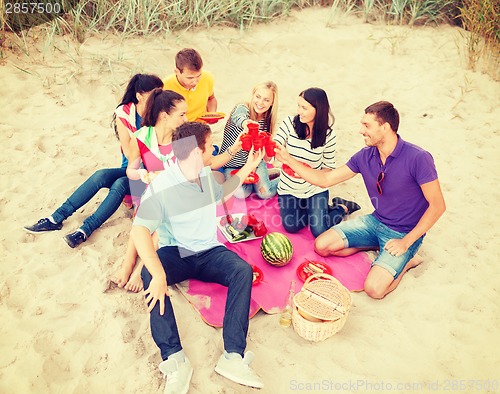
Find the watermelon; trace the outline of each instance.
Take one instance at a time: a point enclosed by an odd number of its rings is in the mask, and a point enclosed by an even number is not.
[[[271,265],[280,267],[285,265],[289,263],[292,257],[293,253],[293,248],[291,242],[284,234],[277,232],[271,232],[263,237],[261,244],[261,252],[264,259]]]

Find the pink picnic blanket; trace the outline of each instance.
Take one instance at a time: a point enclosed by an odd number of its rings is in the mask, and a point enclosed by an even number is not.
[[[307,259],[327,264],[333,270],[333,274],[349,291],[361,291],[372,262],[368,255],[363,252],[347,257],[322,257],[314,252],[314,238],[310,231],[307,227],[294,234],[287,233],[281,223],[277,197],[267,200],[262,200],[252,195],[244,200],[233,198],[227,203],[227,208],[230,214],[245,213],[253,213],[259,220],[263,220],[269,232],[277,231],[284,234],[290,239],[294,251],[292,259],[288,264],[282,267],[272,266],[263,259],[260,249],[261,238],[235,243],[228,242],[224,235],[218,229],[218,238],[228,249],[232,250],[250,264],[259,267],[263,273],[263,281],[252,288],[252,296],[250,308],[250,317],[252,317],[261,309],[268,313],[277,313],[283,306],[288,295],[291,280],[296,280],[296,292],[300,290],[303,282],[297,275],[297,267]],[[222,327],[227,292],[227,288],[219,284],[202,282],[197,280],[191,279],[176,285],[181,292],[199,313],[206,323],[215,327]],[[218,216],[225,215],[224,209],[221,205],[218,209]]]

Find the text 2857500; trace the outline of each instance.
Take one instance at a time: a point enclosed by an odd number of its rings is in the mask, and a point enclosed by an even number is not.
[[[6,1],[5,6],[5,13],[8,14],[59,14],[62,10],[61,3],[56,1],[52,2],[48,1],[44,2],[18,2],[14,3]]]

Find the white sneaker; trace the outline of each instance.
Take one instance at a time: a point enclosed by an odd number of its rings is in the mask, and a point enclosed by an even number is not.
[[[159,368],[166,378],[166,383],[164,391],[165,394],[187,394],[189,387],[191,378],[193,373],[193,369],[189,361],[186,357],[184,362],[180,363],[175,359],[173,358],[168,359],[159,364]]]
[[[249,366],[254,358],[254,354],[248,350],[243,358],[237,353],[224,353],[220,358],[214,370],[219,374],[239,384],[256,388],[263,388],[264,386],[263,382]]]

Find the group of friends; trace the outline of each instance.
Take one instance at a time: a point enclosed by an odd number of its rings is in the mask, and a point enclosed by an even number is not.
[[[217,241],[216,204],[233,197],[246,198],[253,193],[261,199],[277,197],[282,224],[287,232],[296,232],[308,226],[315,238],[314,249],[321,256],[346,256],[362,250],[379,250],[365,281],[364,290],[372,298],[382,298],[396,288],[405,272],[419,263],[415,257],[426,233],[445,211],[445,205],[432,155],[421,148],[403,140],[398,133],[399,113],[387,100],[377,102],[365,108],[360,131],[366,146],[350,158],[346,164],[336,168],[336,137],[333,129],[334,119],[326,92],[319,88],[309,88],[299,93],[297,113],[284,119],[278,127],[278,87],[271,81],[255,84],[248,101],[236,105],[228,117],[220,146],[214,146],[210,126],[199,119],[206,113],[217,111],[213,75],[204,69],[201,55],[193,48],[184,48],[175,55],[175,72],[163,80],[154,75],[138,74],[131,79],[113,117],[114,129],[121,144],[122,167],[98,170],[80,186],[53,214],[24,229],[36,233],[60,230],[64,221],[85,204],[102,188],[110,189],[107,196],[77,230],[63,237],[72,249],[81,244],[114,213],[123,201],[136,209],[126,253],[122,266],[113,279],[118,286],[136,292],[143,289],[148,307],[152,336],[160,351],[162,359],[159,368],[166,378],[165,393],[187,393],[194,370],[182,347],[167,286],[192,278],[228,287],[222,334],[225,348],[214,369],[217,373],[242,385],[263,388],[263,382],[250,366],[253,356],[251,351],[245,352],[253,274],[249,263]],[[372,213],[345,220],[346,216],[361,208],[354,202],[336,196],[329,202],[329,188],[354,177],[359,172],[362,176],[374,209]],[[246,151],[242,149],[241,137],[247,133],[252,123],[276,142],[275,157],[267,155],[264,149]],[[274,159],[294,170],[295,176],[270,164]],[[259,180],[254,184],[243,184],[251,172],[256,172]]]

